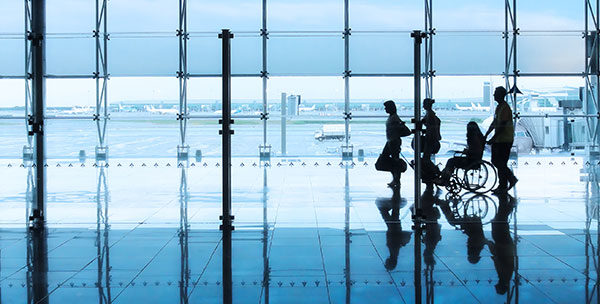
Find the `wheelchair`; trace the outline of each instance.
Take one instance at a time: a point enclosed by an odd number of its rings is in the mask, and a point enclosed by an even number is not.
[[[450,177],[449,183],[446,187],[446,190],[450,193],[457,195],[463,190],[479,194],[487,193],[493,189],[498,181],[497,171],[494,165],[485,160],[480,160],[471,164],[464,168],[456,168]],[[463,152],[455,152],[453,156],[463,156]]]

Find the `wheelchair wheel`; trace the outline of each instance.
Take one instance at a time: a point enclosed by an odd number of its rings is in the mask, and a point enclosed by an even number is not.
[[[497,183],[497,171],[494,165],[487,161],[483,160],[482,159],[481,166],[486,168],[488,175],[487,179],[485,183],[481,183],[479,188],[474,191],[481,194],[486,193],[494,189]]]
[[[461,185],[464,189],[471,192],[475,192],[481,188],[485,185],[488,179],[489,175],[489,171],[487,167],[481,162],[472,165],[464,169],[462,182]]]
[[[461,190],[461,182],[460,180],[456,174],[454,174],[450,177],[448,185],[446,186],[446,190],[454,195],[458,195],[458,194]]]

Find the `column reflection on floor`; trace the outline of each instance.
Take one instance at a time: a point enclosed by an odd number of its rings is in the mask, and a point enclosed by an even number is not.
[[[180,264],[180,278],[179,285],[180,303],[184,304],[188,304],[191,272],[189,266],[189,258],[188,239],[189,235],[188,212],[189,192],[187,178],[188,163],[186,161],[185,164],[180,167],[180,183],[179,192],[180,214],[179,229],[178,233],[181,257]]]
[[[586,183],[586,204],[585,208],[586,212],[585,237],[585,267],[584,271],[585,277],[585,294],[586,304],[597,303],[600,299],[598,295],[599,290],[600,274],[598,266],[600,261],[600,220],[600,209],[599,205],[600,195],[600,170],[597,166],[588,166],[584,169],[588,171]],[[596,220],[595,239],[591,231],[594,219]],[[598,162],[598,159],[591,159],[590,163],[594,164]],[[590,276],[595,274],[594,279]]]
[[[47,230],[45,226],[39,226],[34,229],[28,229],[27,240],[27,295],[27,299],[28,303],[33,303],[40,304],[49,303],[48,280]]]
[[[344,199],[344,206],[345,211],[344,224],[344,232],[345,240],[344,244],[345,248],[345,266],[344,270],[345,282],[345,289],[346,293],[345,302],[347,304],[351,303],[351,287],[352,283],[351,276],[350,249],[351,240],[350,227],[350,200],[351,202],[350,194],[349,171],[349,165],[347,161],[345,164],[345,176]]]
[[[96,285],[98,289],[99,304],[110,303],[113,301],[111,294],[110,255],[109,233],[110,229],[108,213],[109,201],[110,196],[107,185],[107,176],[106,178],[108,168],[104,165],[100,165],[97,170],[97,191],[96,195],[97,213],[96,239],[97,255],[97,270],[98,272]]]
[[[263,267],[263,271],[262,290],[260,298],[262,300],[264,297],[264,303],[269,304],[270,278],[270,271],[268,251],[269,247],[269,234],[268,211],[268,189],[267,168],[263,165],[263,184],[262,193],[263,215],[262,247]]]

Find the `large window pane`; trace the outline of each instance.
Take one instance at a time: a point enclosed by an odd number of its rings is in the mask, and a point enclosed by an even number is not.
[[[434,64],[433,68],[439,74],[493,74],[497,75],[504,72],[505,46],[504,41],[500,32],[440,32],[434,36]]]
[[[0,1],[0,33],[24,33],[24,14],[25,10],[23,1],[9,0]]]
[[[402,32],[386,33],[381,32],[377,33],[353,33],[350,37],[350,52],[349,56],[350,60],[350,70],[354,73],[411,73],[413,70],[414,42],[409,32]]]
[[[352,114],[354,118],[350,121],[351,131],[351,143],[354,147],[354,155],[357,155],[358,151],[362,149],[365,156],[378,156],[386,142],[385,127],[386,114],[382,103],[387,100],[392,100],[396,103],[399,115],[404,116],[413,116],[413,108],[414,80],[410,77],[350,77],[350,105]],[[402,147],[403,151],[410,151],[410,140],[404,140]],[[409,118],[401,117],[405,122],[409,123]]]
[[[556,30],[560,31],[567,30],[582,30],[584,26],[583,18],[584,14],[585,2],[581,1],[547,0],[542,1],[538,0],[519,0],[517,4],[517,12],[519,28],[523,30]]]
[[[268,2],[268,27],[270,31],[288,31],[292,30],[301,31],[327,30],[328,31],[343,31],[344,26],[343,13],[343,1],[333,0],[272,0]]]
[[[518,47],[517,51],[518,57],[518,69],[522,72],[550,72],[559,73],[561,72],[580,73],[584,72],[584,68],[585,42],[580,33],[555,33],[527,32],[520,35],[518,39]]]
[[[272,77],[269,81],[268,89],[270,118],[268,122],[268,143],[272,145],[274,155],[283,155],[282,140],[285,135],[286,151],[285,155],[292,156],[333,155],[337,156],[341,154],[340,147],[343,143],[343,138],[329,138],[319,142],[315,137],[315,132],[319,131],[324,125],[343,125],[344,98],[343,81],[342,77]],[[285,134],[282,130],[282,93],[286,93],[287,120]],[[294,112],[292,107],[297,105],[298,97],[292,97],[288,99],[291,95],[300,96],[300,104]]]
[[[109,47],[109,71],[112,76],[175,76],[179,68],[179,47],[178,38],[173,34],[132,35],[126,34],[112,35]]]
[[[97,143],[97,137],[96,124],[92,119],[80,120],[48,119],[46,121],[45,130],[47,158],[52,159],[65,159],[75,161],[79,159],[80,151],[83,150],[88,157],[94,157],[94,150]]]
[[[16,34],[12,35],[5,34],[7,35],[0,35],[0,75],[7,76],[20,76],[25,75],[25,58],[24,49],[25,45],[24,36]]]
[[[95,25],[96,1],[66,0],[48,0],[46,4],[46,13],[47,27],[46,29],[48,33],[85,33],[92,34],[92,31],[95,30]]]
[[[60,35],[48,36],[46,49],[47,53],[47,69],[46,73],[50,75],[87,75],[91,76],[95,71],[95,39],[88,35]]]
[[[0,128],[2,131],[0,134],[0,139],[3,143],[0,147],[0,158],[20,159],[22,155],[22,149],[27,143],[25,119],[16,120],[18,119],[0,119]],[[4,108],[0,108],[0,115],[5,115],[10,114]],[[19,113],[22,118],[24,116],[21,110]]]
[[[178,2],[170,1],[136,0],[110,0],[108,7],[108,26],[110,32],[124,32],[128,33],[135,32],[172,32],[174,35],[178,25]]]
[[[48,115],[77,115],[90,116],[95,113],[96,91],[95,80],[91,79],[46,79],[46,106]]]
[[[353,1],[349,1],[349,10],[350,26],[352,30],[409,30],[422,29],[424,25],[424,1],[420,0],[397,1],[381,0],[371,1],[373,0],[357,0]]]
[[[176,148],[179,142],[179,123],[176,118],[179,102],[178,79],[174,77],[115,77],[110,80],[109,99],[113,110],[118,108],[120,112],[111,114],[111,119],[108,123],[108,130],[107,141],[110,148],[110,156],[122,158],[133,157],[176,157]]]
[[[343,75],[343,41],[340,35],[320,34],[293,35],[283,34],[274,35],[271,35],[268,44],[269,49],[268,56],[268,72],[272,75]]]
[[[216,31],[214,34],[192,34],[188,44],[188,69],[190,74],[220,74],[222,66],[222,40],[218,38]],[[235,38],[231,40],[231,72],[234,74],[259,74],[262,69],[262,39],[258,33],[254,34],[246,33],[238,34],[234,33]]]
[[[261,1],[231,0],[212,1],[208,0],[191,0],[187,2],[188,20],[188,30],[194,32],[215,32],[224,29],[230,29],[235,32],[238,31],[256,31],[262,27],[262,12]]]
[[[464,0],[460,1],[433,1],[434,28],[442,30],[491,30],[500,31],[504,30],[505,24],[505,2],[496,0]]]

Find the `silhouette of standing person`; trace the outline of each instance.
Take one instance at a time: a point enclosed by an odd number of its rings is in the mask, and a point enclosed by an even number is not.
[[[505,294],[509,289],[511,280],[514,270],[515,246],[514,242],[510,234],[508,218],[514,207],[514,198],[507,193],[502,193],[498,195],[499,199],[499,207],[498,212],[491,223],[492,227],[492,234],[493,242],[488,241],[488,245],[491,253],[498,276],[498,282],[495,286],[497,294]]]
[[[514,175],[507,165],[509,158],[511,149],[514,139],[514,129],[512,117],[512,111],[505,99],[507,92],[504,87],[500,86],[494,90],[494,99],[498,104],[496,108],[493,121],[486,133],[485,138],[495,129],[495,134],[488,142],[491,146],[491,161],[498,170],[499,180],[498,188],[494,190],[495,194],[505,192],[513,187],[518,180]]]
[[[400,248],[404,247],[410,240],[411,236],[411,232],[403,231],[402,228],[399,213],[402,203],[403,203],[401,198],[399,188],[394,188],[392,198],[377,198],[375,203],[387,227],[386,236],[386,242],[389,252],[389,256],[385,262],[385,268],[388,270],[392,270],[396,268]]]
[[[437,116],[432,107],[435,102],[435,99],[426,98],[423,102],[423,108],[425,109],[426,113],[421,122],[425,127],[425,134],[423,144],[423,158],[426,160],[430,160],[431,156],[437,154],[440,148],[441,135],[440,131],[441,121]]]
[[[402,142],[401,137],[410,135],[410,130],[406,127],[405,123],[401,120],[397,114],[397,109],[395,104],[392,100],[384,101],[385,112],[389,114],[386,123],[386,137],[387,141],[381,154],[385,156],[389,156],[393,159],[393,163],[397,164],[400,163],[400,151]],[[401,172],[399,167],[395,166],[391,171],[393,179],[388,185],[392,188],[399,187],[400,185],[400,178]]]
[[[424,127],[424,135],[421,136],[422,170],[422,180],[427,184],[431,184],[434,178],[438,176],[440,172],[436,165],[432,162],[431,157],[439,152],[441,136],[440,131],[441,120],[437,116],[432,107],[435,102],[434,99],[427,98],[423,100],[423,108],[425,109],[426,113],[421,122]],[[414,138],[411,146],[414,148]]]

